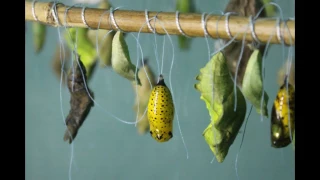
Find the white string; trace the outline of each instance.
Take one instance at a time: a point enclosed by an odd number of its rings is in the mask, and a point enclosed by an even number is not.
[[[39,21],[35,13],[35,3],[38,1],[34,0],[33,0],[32,5],[32,12],[33,18],[37,21]]]
[[[182,29],[180,25],[179,18],[179,11],[176,11],[176,14],[175,19],[177,27],[180,33],[184,36],[190,38],[190,36],[186,35]]]

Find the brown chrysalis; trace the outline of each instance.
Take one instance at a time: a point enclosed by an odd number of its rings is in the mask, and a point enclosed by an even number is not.
[[[65,121],[66,123],[67,129],[64,136],[64,141],[69,140],[70,145],[75,138],[79,129],[89,113],[91,108],[94,104],[90,96],[94,99],[93,92],[88,88],[87,83],[86,70],[83,64],[80,59],[79,55],[77,55],[78,62],[76,59],[73,63],[73,65],[68,74],[68,78],[67,82],[69,91],[71,96],[70,104],[71,108],[67,117]]]

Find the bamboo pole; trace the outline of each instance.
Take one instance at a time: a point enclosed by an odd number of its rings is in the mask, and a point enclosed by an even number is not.
[[[36,2],[34,6],[35,14],[37,17],[39,22],[56,27],[62,26],[66,24],[70,27],[79,27],[84,28],[88,27],[82,22],[82,7],[70,7],[60,3],[56,5],[56,13],[60,24],[56,23],[52,10],[53,2]],[[114,13],[114,18],[119,28],[125,32],[139,32],[141,28],[141,33],[152,33],[152,31],[148,28],[144,11],[122,10],[116,10]],[[176,18],[175,12],[154,12],[148,11],[149,19],[157,15],[157,21],[151,20],[149,25],[156,28],[156,33],[161,34],[165,34],[163,26],[170,35],[181,35],[177,27],[175,16]],[[106,12],[108,9],[86,8],[84,14],[85,20],[89,27],[95,29],[97,28],[101,18],[101,21],[99,29],[114,30],[118,30],[112,22],[110,17],[110,12]],[[181,29],[183,30],[185,34],[191,37],[203,37],[205,36],[201,21],[201,14],[191,13],[179,13],[179,21]],[[274,19],[259,18],[255,22],[254,28],[257,39],[263,43],[267,43],[271,35],[274,35],[269,42],[273,44],[281,44],[276,35],[276,25],[277,21]],[[236,40],[242,40],[244,35],[246,34],[245,40],[252,42],[253,40],[252,34],[248,25],[250,21],[248,17],[233,16],[229,16],[229,27],[232,37],[237,35]],[[226,16],[216,15],[211,15],[207,17],[206,25],[208,34],[213,38],[230,39],[226,31],[225,20]],[[295,20],[288,20],[284,22],[282,21],[280,25],[280,32],[286,45],[295,45]],[[25,1],[25,21],[36,21],[33,16],[32,11],[32,2]],[[67,8],[69,8],[66,16],[65,13]]]

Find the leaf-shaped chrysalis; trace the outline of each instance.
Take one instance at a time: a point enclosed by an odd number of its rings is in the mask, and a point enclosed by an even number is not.
[[[243,95],[237,86],[236,91],[236,97],[234,91],[234,84],[229,71],[226,60],[222,52],[217,52],[206,65],[204,68],[200,69],[200,74],[195,78],[200,81],[195,87],[201,94],[200,98],[204,101],[211,117],[211,122],[208,127],[204,130],[203,135],[212,152],[213,152],[218,162],[222,163],[226,156],[230,147],[234,141],[244,120],[246,112],[246,103]],[[234,108],[236,99],[237,103],[236,110]]]
[[[136,78],[138,83],[136,84],[141,85],[138,73],[136,73],[136,69],[137,69],[135,65],[131,63],[128,47],[125,41],[123,34],[123,32],[119,31],[117,31],[113,38],[112,45],[112,66],[114,71],[123,77],[131,81],[135,81]]]
[[[262,71],[262,57],[260,51],[256,48],[251,55],[247,65],[243,80],[242,89],[243,94],[252,104],[256,109],[258,113],[268,117],[268,110],[267,105],[269,97],[268,97],[267,93],[263,90]],[[262,98],[262,94],[263,96],[263,102],[261,102]]]

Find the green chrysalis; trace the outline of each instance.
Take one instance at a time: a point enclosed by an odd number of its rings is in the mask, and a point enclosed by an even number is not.
[[[38,53],[42,50],[45,40],[46,36],[46,25],[42,24],[38,22],[33,22],[32,24],[33,36],[35,52]]]
[[[234,91],[234,84],[229,71],[226,60],[222,52],[219,52],[208,62],[204,68],[200,69],[200,74],[195,78],[200,81],[195,87],[201,94],[200,98],[204,101],[211,117],[211,122],[208,127],[204,130],[203,135],[212,152],[214,153],[218,162],[222,163],[226,156],[230,147],[235,139],[244,120],[246,112],[246,103],[243,95],[237,86],[236,90],[237,94],[236,98]],[[237,96],[237,101],[236,111],[234,111],[234,104]]]
[[[262,71],[262,57],[260,51],[256,48],[251,55],[248,62],[244,76],[243,80],[242,89],[243,94],[252,104],[256,109],[258,113],[268,117],[268,110],[267,105],[269,97],[268,96],[266,92],[264,90],[264,98],[261,110],[261,100],[263,92]]]
[[[65,33],[65,38],[67,42],[69,48],[73,51],[74,51],[76,46],[76,51],[79,55],[81,59],[83,64],[85,67],[87,71],[87,75],[88,79],[90,79],[93,71],[96,66],[97,57],[96,56],[96,50],[89,40],[87,34],[88,29],[86,28],[68,28],[66,32]],[[77,44],[74,43],[78,42],[77,43]],[[77,34],[77,39],[76,37]]]
[[[123,77],[131,81],[135,81],[135,77],[137,80],[137,84],[141,86],[140,80],[138,76],[138,72],[139,70],[138,69],[136,74],[136,67],[135,65],[131,63],[130,57],[127,44],[126,43],[122,32],[121,31],[117,31],[113,38],[112,45],[112,66],[115,72],[116,72]]]

